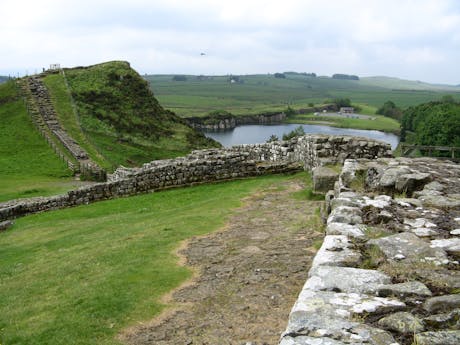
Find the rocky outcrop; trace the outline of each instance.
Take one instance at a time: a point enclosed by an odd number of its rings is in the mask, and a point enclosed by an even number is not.
[[[460,344],[460,328],[459,319],[460,297],[458,293],[460,284],[459,247],[460,207],[454,202],[460,200],[460,166],[451,162],[431,159],[399,159],[346,160],[333,192],[328,194],[328,207],[331,211],[327,220],[325,239],[314,260],[306,282],[291,312],[286,330],[279,341],[281,345],[346,344],[383,344],[387,345],[434,344]]]
[[[278,113],[268,113],[253,115],[245,115],[237,116],[229,114],[224,116],[215,116],[193,117],[185,118],[186,122],[193,128],[200,130],[211,131],[221,131],[230,130],[240,125],[253,124],[259,124],[263,125],[281,123],[286,118],[286,114],[282,112]]]

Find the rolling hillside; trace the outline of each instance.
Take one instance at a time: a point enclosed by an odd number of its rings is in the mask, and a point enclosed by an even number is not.
[[[377,76],[373,77],[365,77],[360,79],[361,84],[364,85],[374,86],[386,88],[395,91],[411,90],[414,91],[437,91],[445,93],[459,93],[460,89],[458,85],[457,86],[440,84],[432,84],[420,81],[413,81],[396,78],[381,76]]]
[[[184,121],[171,112],[164,109],[153,96],[146,82],[125,62],[115,61],[97,65],[64,70],[64,74],[58,73],[46,75],[43,80],[49,91],[61,122],[70,134],[89,154],[92,159],[108,170],[112,170],[120,165],[137,166],[152,160],[180,156],[192,150],[219,145],[186,125]]]
[[[194,149],[220,146],[214,141],[209,139],[185,124],[184,120],[162,107],[154,97],[147,84],[126,62],[110,62],[93,66],[70,69],[66,69],[65,73],[51,72],[34,77],[40,79],[46,87],[60,124],[73,140],[86,151],[91,159],[109,172],[121,165],[134,167],[155,159],[170,158],[183,155]],[[27,112],[18,84],[12,81],[0,84],[0,132],[2,139],[0,146],[0,201],[21,197],[55,194],[75,187],[70,172],[40,135]]]
[[[0,84],[0,202],[16,198],[55,194],[75,187],[75,183],[71,177],[71,172],[64,163],[60,160],[35,128],[26,110],[18,89],[13,81]]]
[[[298,73],[285,73],[285,78],[277,78],[273,75],[247,75],[239,76],[239,82],[229,83],[230,76],[185,76],[186,81],[173,81],[173,75],[148,75],[144,78],[149,82],[156,96],[164,107],[173,111],[183,117],[202,116],[216,110],[225,110],[237,115],[253,114],[269,111],[285,110],[288,104],[295,109],[307,108],[310,103],[321,104],[329,99],[338,98],[349,98],[356,104],[362,105],[367,110],[375,110],[390,99],[402,108],[433,100],[437,100],[446,94],[451,94],[460,101],[460,87],[441,86],[382,77],[363,78],[359,80],[340,80],[327,77],[313,77]]]

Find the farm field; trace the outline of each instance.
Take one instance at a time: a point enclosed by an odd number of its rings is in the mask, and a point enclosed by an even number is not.
[[[302,124],[327,124],[334,127],[359,129],[366,130],[376,130],[398,134],[400,129],[400,125],[396,120],[380,115],[372,115],[370,119],[349,118],[341,116],[326,116],[307,114],[296,114],[286,120],[287,123]]]
[[[288,105],[296,110],[303,108],[308,108],[311,103],[319,105],[330,99],[339,98],[349,98],[352,102],[363,108],[363,113],[372,113],[385,102],[390,100],[403,108],[434,100],[439,100],[444,94],[450,94],[460,101],[460,87],[427,84],[419,82],[402,80],[394,78],[380,77],[363,78],[359,81],[353,80],[339,80],[326,77],[311,77],[296,73],[286,73],[286,79],[276,78],[272,75],[245,75],[239,77],[244,83],[229,83],[229,76],[216,76],[210,77],[186,76],[186,81],[173,81],[173,75],[149,75],[143,76],[150,84],[155,96],[165,108],[172,110],[182,117],[203,116],[213,111],[224,110],[236,115],[256,114],[271,111],[281,111],[286,109]]]

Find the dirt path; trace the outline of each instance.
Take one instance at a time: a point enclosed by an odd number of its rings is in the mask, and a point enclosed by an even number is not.
[[[134,345],[154,344],[158,345],[207,344],[211,345],[242,344],[260,345],[265,344],[277,344],[281,333],[286,327],[289,312],[304,282],[315,251],[313,243],[322,239],[321,226],[315,212],[320,202],[302,200],[293,197],[293,193],[303,188],[303,182],[299,179],[294,179],[247,198],[243,206],[234,213],[225,229],[207,236],[190,240],[185,248],[180,251],[188,266],[192,266],[197,273],[192,284],[188,283],[172,294],[170,302],[178,308],[167,311],[149,324],[125,331],[121,338],[127,343]]]

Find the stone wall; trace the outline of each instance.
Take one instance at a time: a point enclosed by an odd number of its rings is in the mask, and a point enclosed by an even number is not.
[[[305,170],[311,171],[314,167],[328,165],[342,164],[346,159],[357,158],[361,158],[374,159],[380,157],[388,157],[392,156],[391,148],[389,144],[384,143],[366,138],[346,136],[310,135],[307,135],[287,141],[278,141],[269,143],[249,145],[242,145],[234,146],[228,150],[244,151],[249,153],[249,158],[262,161],[273,161],[286,160],[290,162],[297,162],[302,163]]]
[[[367,158],[375,158],[391,155],[390,145],[384,143],[362,138],[358,138],[314,135],[301,137],[294,140],[252,145],[241,145],[226,149],[215,149],[194,151],[189,155],[181,158],[155,161],[145,164],[140,168],[119,168],[109,178],[109,182],[96,184],[71,191],[65,194],[46,198],[42,197],[23,200],[18,200],[0,204],[0,221],[18,217],[33,213],[91,203],[97,201],[149,192],[169,188],[269,174],[297,171],[331,163],[340,163],[346,158],[362,157]]]
[[[460,293],[460,184],[460,165],[451,162],[432,159],[385,158],[374,160],[346,160],[333,192],[329,193],[327,198],[330,212],[325,230],[326,236],[314,259],[305,284],[290,314],[287,327],[280,341],[280,345],[308,345],[327,344],[334,345],[357,344],[392,345],[428,344],[433,345],[460,345]]]
[[[61,195],[49,197],[42,197],[13,201],[0,204],[0,220],[12,219],[29,214],[80,205],[113,198],[160,190],[169,188],[249,177],[267,174],[291,172],[301,170],[301,165],[284,161],[265,163],[247,159],[248,153],[230,152],[215,150],[202,150],[183,158],[152,162],[139,169],[117,169],[110,182],[100,183],[80,188]]]
[[[18,81],[26,104],[27,110],[34,124],[47,142],[59,157],[65,161],[68,166],[74,173],[79,172],[84,176],[92,180],[101,181],[106,181],[106,174],[105,170],[98,166],[98,164],[91,160],[87,153],[65,130],[60,123],[49,93],[41,78],[47,74],[23,78]],[[65,149],[63,150],[58,144],[59,142]],[[74,104],[72,103],[74,111],[76,111]],[[69,157],[73,157],[74,161]]]

